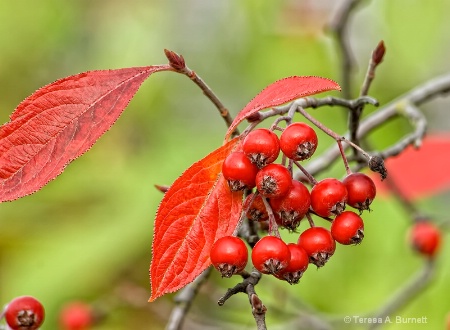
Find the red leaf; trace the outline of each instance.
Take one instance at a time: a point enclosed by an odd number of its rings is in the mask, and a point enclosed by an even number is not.
[[[340,86],[335,82],[329,79],[313,76],[293,76],[279,80],[268,86],[253,99],[240,111],[227,131],[225,139],[227,140],[235,129],[242,121],[258,111],[283,104],[298,98],[304,97],[326,91],[333,90],[341,90]]]
[[[0,202],[13,200],[37,191],[63,171],[66,165],[89,149],[102,134],[109,129],[123,111],[142,83],[152,73],[164,70],[170,70],[170,66],[164,65],[111,70],[91,71],[64,78],[41,88],[20,103],[11,116],[9,122],[0,127]]]
[[[152,301],[164,294],[178,290],[194,280],[198,275],[210,265],[209,254],[212,244],[219,238],[233,233],[238,222],[242,207],[242,192],[231,192],[226,181],[221,174],[221,168],[223,161],[229,153],[237,148],[239,140],[236,138],[216,150],[201,160],[195,163],[188,169],[173,183],[165,194],[159,208],[155,221],[153,242],[152,246],[153,254],[150,270],[151,287],[152,293],[149,301]]]
[[[397,157],[387,159],[385,165],[388,171],[388,177],[386,180],[392,180],[401,194],[406,198],[411,200],[435,194],[450,188],[450,157],[447,156],[450,149],[450,135],[448,134],[426,136],[420,148],[416,149],[410,146]],[[374,180],[381,192],[389,189],[384,183],[379,180]]]

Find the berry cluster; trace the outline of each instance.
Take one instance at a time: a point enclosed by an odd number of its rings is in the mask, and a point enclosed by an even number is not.
[[[254,245],[251,255],[253,266],[263,274],[271,274],[292,284],[297,283],[310,262],[321,268],[335,252],[336,242],[346,245],[361,243],[364,236],[364,223],[360,216],[363,210],[368,210],[376,194],[375,185],[369,177],[361,173],[349,173],[343,181],[333,178],[327,178],[317,182],[299,163],[313,156],[318,144],[318,139],[314,129],[305,123],[295,122],[283,129],[275,127],[283,131],[279,137],[273,130],[262,128],[254,130],[247,134],[242,143],[242,150],[231,153],[223,162],[222,173],[232,191],[244,190],[248,193],[243,202],[243,209],[247,218],[260,224],[262,228],[268,228],[268,235],[263,237]],[[242,272],[248,260],[247,246],[239,237],[227,236],[216,241],[211,250],[210,257],[213,264],[225,278]],[[296,243],[285,243],[280,237],[278,228],[285,228],[291,232],[296,232],[303,218],[309,219],[310,227],[301,233]],[[310,189],[303,183],[294,179],[292,169],[295,164],[309,177]],[[330,230],[324,227],[315,226],[311,214],[331,222]],[[346,204],[358,210],[359,214],[352,211],[345,211]],[[281,152],[283,156],[281,164],[276,162]]]

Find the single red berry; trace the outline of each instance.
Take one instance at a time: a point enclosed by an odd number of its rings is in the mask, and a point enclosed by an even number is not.
[[[313,155],[317,147],[318,143],[318,139],[316,134],[314,130],[308,125],[304,123],[298,122],[290,125],[283,131],[280,137],[280,147],[282,151],[288,158],[299,161],[308,159]]]
[[[428,221],[419,221],[414,224],[411,229],[410,234],[410,241],[413,248],[418,252],[423,255],[430,257],[434,257],[439,250],[441,242],[441,230],[432,223]]]
[[[12,330],[35,330],[39,328],[44,321],[45,315],[45,311],[43,306],[38,300],[33,297],[29,296],[21,296],[15,298],[11,301],[10,301],[6,307],[5,314],[5,318],[8,325]]]
[[[341,244],[346,245],[356,244],[360,244],[364,237],[364,225],[363,221],[361,217],[355,213],[350,211],[343,211],[340,215],[336,216],[332,223],[331,228],[331,233],[334,239]]]
[[[304,184],[296,180],[292,180],[292,187],[286,195],[280,198],[274,198],[270,200],[270,203],[272,210],[277,216],[280,225],[290,230],[295,230],[298,226],[301,219],[305,216],[309,209],[311,202],[310,193]]]
[[[287,194],[292,185],[292,179],[291,174],[288,169],[284,166],[280,164],[270,164],[259,170],[256,176],[256,186],[261,195],[265,197],[272,198],[278,198],[282,197]]]
[[[93,325],[94,321],[94,314],[92,308],[87,304],[83,302],[71,302],[63,307],[60,313],[59,317],[59,321],[60,325],[63,330],[87,330]]]
[[[228,182],[229,186],[232,191],[236,191],[255,187],[255,179],[258,169],[246,156],[243,152],[233,152],[228,155],[225,159],[222,165],[222,172],[224,177]]]
[[[325,264],[334,253],[336,246],[335,240],[333,238],[329,230],[325,228],[321,227],[312,227],[305,230],[299,237],[298,244],[305,250],[309,257],[309,262],[314,264],[318,267],[324,266]]]
[[[297,284],[305,271],[308,267],[309,261],[309,257],[305,250],[297,244],[289,243],[287,245],[290,251],[291,258],[287,267],[279,273],[274,276],[280,279],[285,280],[290,284]]]
[[[251,131],[245,138],[242,145],[243,151],[251,161],[253,163],[259,167],[257,168],[261,168],[275,161],[279,155],[280,149],[278,136],[272,131],[266,128],[262,128]]]
[[[370,210],[369,206],[370,206],[376,195],[376,187],[374,183],[371,178],[366,175],[362,173],[352,173],[346,177],[343,181],[348,193],[348,197],[347,204],[361,211],[366,210]]]
[[[253,266],[262,273],[267,274],[276,274],[280,272],[288,266],[290,259],[290,251],[286,243],[279,238],[274,236],[265,236],[258,241],[253,248],[252,253],[252,258]]]
[[[311,191],[311,206],[315,213],[320,216],[324,217],[328,217],[333,215],[337,215],[344,211],[347,200],[347,191],[344,184],[340,181],[336,179],[332,178],[328,178],[320,181],[314,185]]]
[[[256,221],[264,221],[269,219],[268,212],[267,213],[266,207],[262,199],[263,197],[259,194],[255,195],[254,193],[248,195],[244,201],[243,205],[243,209],[246,210],[246,215],[249,220]]]
[[[218,239],[213,245],[210,252],[210,259],[213,265],[222,275],[222,277],[229,277],[244,270],[248,260],[248,254],[246,245],[240,238],[232,236],[225,236]]]

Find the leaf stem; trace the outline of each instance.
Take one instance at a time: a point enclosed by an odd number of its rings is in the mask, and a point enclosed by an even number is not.
[[[294,163],[301,171],[305,176],[310,183],[310,184],[314,186],[316,183],[317,185],[317,181],[301,164],[297,161],[293,161]]]

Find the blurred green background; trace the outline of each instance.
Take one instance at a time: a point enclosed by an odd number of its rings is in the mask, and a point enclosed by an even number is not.
[[[39,192],[16,201],[0,205],[0,305],[21,294],[35,295],[46,305],[47,319],[43,329],[57,329],[58,311],[64,303],[74,300],[87,301],[104,310],[108,317],[94,329],[163,329],[172,308],[172,294],[147,304],[150,291],[148,268],[150,263],[153,217],[163,195],[154,188],[153,184],[170,184],[183,170],[221,144],[226,127],[212,105],[187,78],[171,73],[158,73],[148,79],[113,128],[86,154],[69,166],[63,174]],[[110,1],[2,0],[0,4],[0,121],[5,123],[15,107],[36,89],[59,78],[87,70],[117,68],[165,63],[164,47],[183,54],[189,66],[205,80],[234,114],[266,85],[282,77],[293,75],[319,75],[340,81],[340,63],[335,41],[325,30],[342,1],[198,1],[139,1]],[[339,247],[327,266],[317,271],[311,267],[297,287],[265,277],[256,289],[268,309],[267,320],[270,329],[286,329],[286,322],[293,322],[305,303],[328,315],[362,315],[376,309],[421,266],[422,262],[406,245],[405,236],[410,219],[395,200],[380,198],[373,204],[373,212],[366,214],[366,239],[359,247]],[[379,0],[366,2],[350,20],[349,33],[358,68],[352,93],[356,95],[372,49],[383,39],[387,47],[387,53],[370,93],[383,103],[430,78],[450,71],[450,20],[450,1]],[[186,329],[254,329],[254,321],[245,295],[234,296],[224,307],[217,307],[216,300],[239,279],[222,280],[216,272],[203,288],[186,323]],[[450,281],[449,247],[447,243],[443,248],[435,279],[427,291],[395,314],[405,317],[428,317],[427,325],[389,324],[385,329],[443,329],[450,306],[448,296]],[[450,130],[447,101],[432,101],[425,106],[430,122],[430,131]],[[375,133],[371,142],[380,147],[387,146],[409,129],[407,122],[398,121]],[[337,132],[345,131],[345,117],[341,109],[323,109],[313,114]],[[421,201],[421,206],[440,220],[448,220],[447,196]],[[320,152],[333,142],[322,135]],[[296,235],[285,235],[287,241],[296,241]]]

